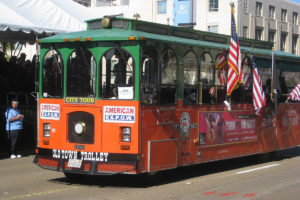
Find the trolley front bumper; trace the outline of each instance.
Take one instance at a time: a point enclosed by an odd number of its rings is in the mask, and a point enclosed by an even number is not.
[[[103,175],[126,174],[137,174],[137,163],[139,159],[139,154],[126,154],[110,153],[90,152],[70,151],[47,149],[37,148],[37,153],[34,159],[34,163],[43,168],[57,171],[62,172],[78,173],[82,174],[97,175]]]

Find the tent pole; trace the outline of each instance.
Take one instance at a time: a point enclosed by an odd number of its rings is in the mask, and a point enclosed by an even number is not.
[[[35,92],[37,92],[38,94],[39,90],[38,92],[39,80],[38,82],[39,76],[39,55],[40,57],[39,53],[39,49],[38,36],[36,36],[36,50],[35,65],[35,71],[34,69],[35,77]]]
[[[23,48],[23,44],[20,44],[21,46],[17,55],[18,58],[20,54],[20,52],[21,52]],[[19,44],[18,47],[17,48],[19,48]],[[16,50],[17,50],[18,49],[16,49]]]
[[[11,53],[10,57],[12,57],[13,52],[12,47],[12,43],[8,43],[10,44],[10,55]]]

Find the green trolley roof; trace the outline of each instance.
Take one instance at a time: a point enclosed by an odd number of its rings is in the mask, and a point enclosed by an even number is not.
[[[109,18],[110,22],[109,27],[104,28],[101,22],[102,18],[87,21],[88,23],[88,29],[85,31],[66,33],[52,36],[41,40],[41,44],[46,43],[76,42],[95,41],[124,41],[129,40],[129,37],[135,37],[135,40],[153,40],[165,43],[173,43],[191,46],[199,46],[207,48],[229,49],[230,36],[226,35],[218,34],[207,32],[192,30],[192,29],[176,27],[165,25],[142,21],[120,18]],[[251,53],[253,51],[257,56],[264,57],[270,57],[272,54],[272,47],[273,43],[248,39],[244,38],[239,38],[242,52]],[[291,61],[300,62],[300,57],[289,53],[278,51],[274,51],[274,55],[278,58]]]

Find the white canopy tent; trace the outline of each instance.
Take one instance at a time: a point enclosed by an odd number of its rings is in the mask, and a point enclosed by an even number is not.
[[[0,8],[1,12],[0,19],[0,41],[5,42],[15,42],[17,41],[21,43],[28,42],[33,43],[37,37],[43,37],[54,34],[65,32],[79,31],[86,29],[86,23],[83,21],[94,18],[97,18],[97,14],[91,10],[71,0],[0,0]]]

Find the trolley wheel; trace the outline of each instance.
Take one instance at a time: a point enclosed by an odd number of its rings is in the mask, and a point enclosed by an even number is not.
[[[73,173],[67,172],[63,172],[64,174],[69,180],[74,181],[82,181],[86,179],[86,175],[84,174]]]
[[[276,154],[277,156],[276,151],[272,152],[270,152],[261,154],[259,155],[261,162],[268,162],[273,160],[276,159]]]
[[[138,175],[138,181],[143,185],[148,186],[159,185],[161,183],[162,179],[162,173],[157,173],[153,174],[145,173],[146,174],[142,174]]]

